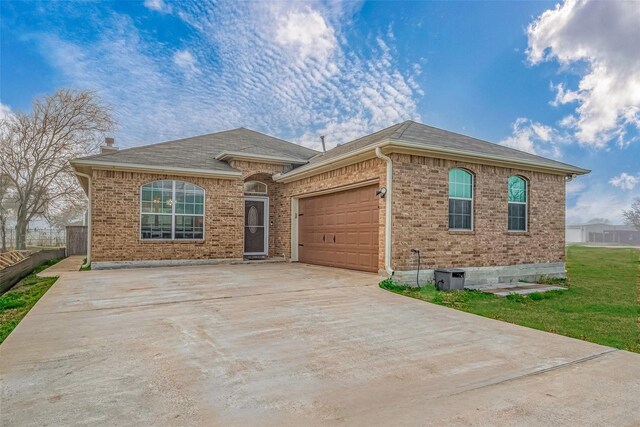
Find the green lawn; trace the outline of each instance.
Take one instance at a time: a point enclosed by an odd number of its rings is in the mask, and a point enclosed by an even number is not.
[[[37,267],[30,275],[26,277],[10,290],[0,297],[0,343],[2,343],[29,311],[54,283],[58,278],[37,278],[35,274],[60,261],[59,260],[51,260]]]
[[[640,251],[633,249],[594,248],[571,246],[567,248],[568,290],[533,294],[526,296],[511,296],[504,298],[475,291],[439,292],[432,285],[418,289],[398,286],[389,281],[383,281],[380,286],[393,292],[487,317],[631,351],[640,352],[639,319],[640,313],[638,291],[640,287],[639,270]]]

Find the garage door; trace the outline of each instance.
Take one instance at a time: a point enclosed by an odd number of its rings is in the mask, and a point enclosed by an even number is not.
[[[374,272],[378,272],[378,236],[379,226],[378,205],[379,201],[375,193],[377,186],[373,185],[299,200],[298,219],[298,253],[300,262]]]

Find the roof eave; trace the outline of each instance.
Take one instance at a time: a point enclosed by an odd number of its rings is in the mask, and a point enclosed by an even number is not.
[[[91,169],[128,171],[141,172],[149,172],[171,175],[198,176],[210,178],[229,179],[236,179],[242,176],[241,171],[231,171],[185,168],[138,164],[131,163],[109,162],[75,159],[70,162],[75,171],[80,171],[79,168],[83,167]]]
[[[311,176],[371,158],[375,157],[375,148],[382,148],[386,154],[393,152],[411,154],[456,160],[468,161],[485,164],[493,164],[504,167],[521,167],[531,170],[560,175],[581,175],[590,173],[590,170],[576,167],[570,165],[562,166],[552,166],[547,164],[509,157],[477,153],[461,150],[454,150],[414,143],[401,140],[385,139],[379,142],[349,153],[322,161],[316,164],[302,167],[283,174],[274,175],[274,180],[285,183]]]
[[[249,161],[253,162],[268,163],[282,165],[286,165],[290,164],[297,165],[302,165],[308,163],[308,161],[304,159],[283,157],[266,155],[227,151],[223,151],[214,158],[217,160],[225,161],[232,160]]]
[[[423,154],[431,154],[455,160],[467,160],[477,162],[496,164],[500,166],[512,167],[516,165],[524,167],[528,169],[563,175],[569,174],[574,175],[582,175],[590,173],[591,170],[580,168],[570,165],[549,165],[541,162],[531,161],[505,156],[486,154],[455,149],[450,149],[409,142],[401,140],[394,140],[387,143],[386,148],[391,148],[395,152],[406,150],[410,152],[414,151]]]

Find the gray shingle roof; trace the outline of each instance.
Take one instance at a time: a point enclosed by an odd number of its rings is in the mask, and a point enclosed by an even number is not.
[[[96,162],[120,163],[208,170],[217,171],[236,171],[224,161],[214,159],[216,156],[225,151],[259,155],[307,160],[319,153],[317,151],[245,128],[239,128],[231,130],[177,140],[120,150],[112,153],[100,154],[81,158],[76,160],[89,160]]]
[[[311,168],[318,163],[325,162],[370,146],[372,147],[386,140],[411,143],[424,146],[424,148],[451,150],[468,154],[477,154],[481,156],[492,156],[537,164],[554,168],[584,170],[575,166],[489,142],[464,135],[444,130],[408,120],[377,132],[338,146],[311,159],[310,163],[298,169]]]
[[[101,162],[155,166],[229,172],[237,171],[226,162],[215,158],[223,152],[242,153],[292,159],[299,159],[301,164],[308,160],[308,164],[295,169],[290,174],[301,172],[369,147],[373,147],[384,141],[409,143],[436,151],[448,150],[469,155],[488,156],[516,162],[520,161],[577,173],[585,173],[589,171],[571,165],[467,136],[429,126],[409,120],[389,127],[369,135],[335,147],[323,154],[311,149],[245,128],[241,128],[183,139],[138,147],[76,159],[94,162]]]

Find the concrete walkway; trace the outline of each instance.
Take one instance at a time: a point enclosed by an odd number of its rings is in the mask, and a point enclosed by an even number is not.
[[[471,285],[465,286],[465,289],[471,290],[475,290],[487,293],[491,293],[497,296],[505,297],[512,294],[523,295],[528,295],[534,293],[542,293],[555,290],[564,291],[569,288],[553,285],[549,285],[534,283],[510,282],[512,283],[502,283],[490,285]]]
[[[59,262],[48,268],[42,271],[35,276],[39,277],[59,277],[62,273],[73,272],[78,272],[84,262],[85,256],[70,256],[65,258]]]
[[[376,286],[379,277],[365,273],[293,264],[250,264],[63,273],[59,280],[0,347],[1,375],[0,425],[13,426],[70,425],[151,425],[155,426],[224,425],[445,425],[510,426],[553,425],[557,426],[638,425],[640,421],[640,355],[488,319],[386,292]]]

